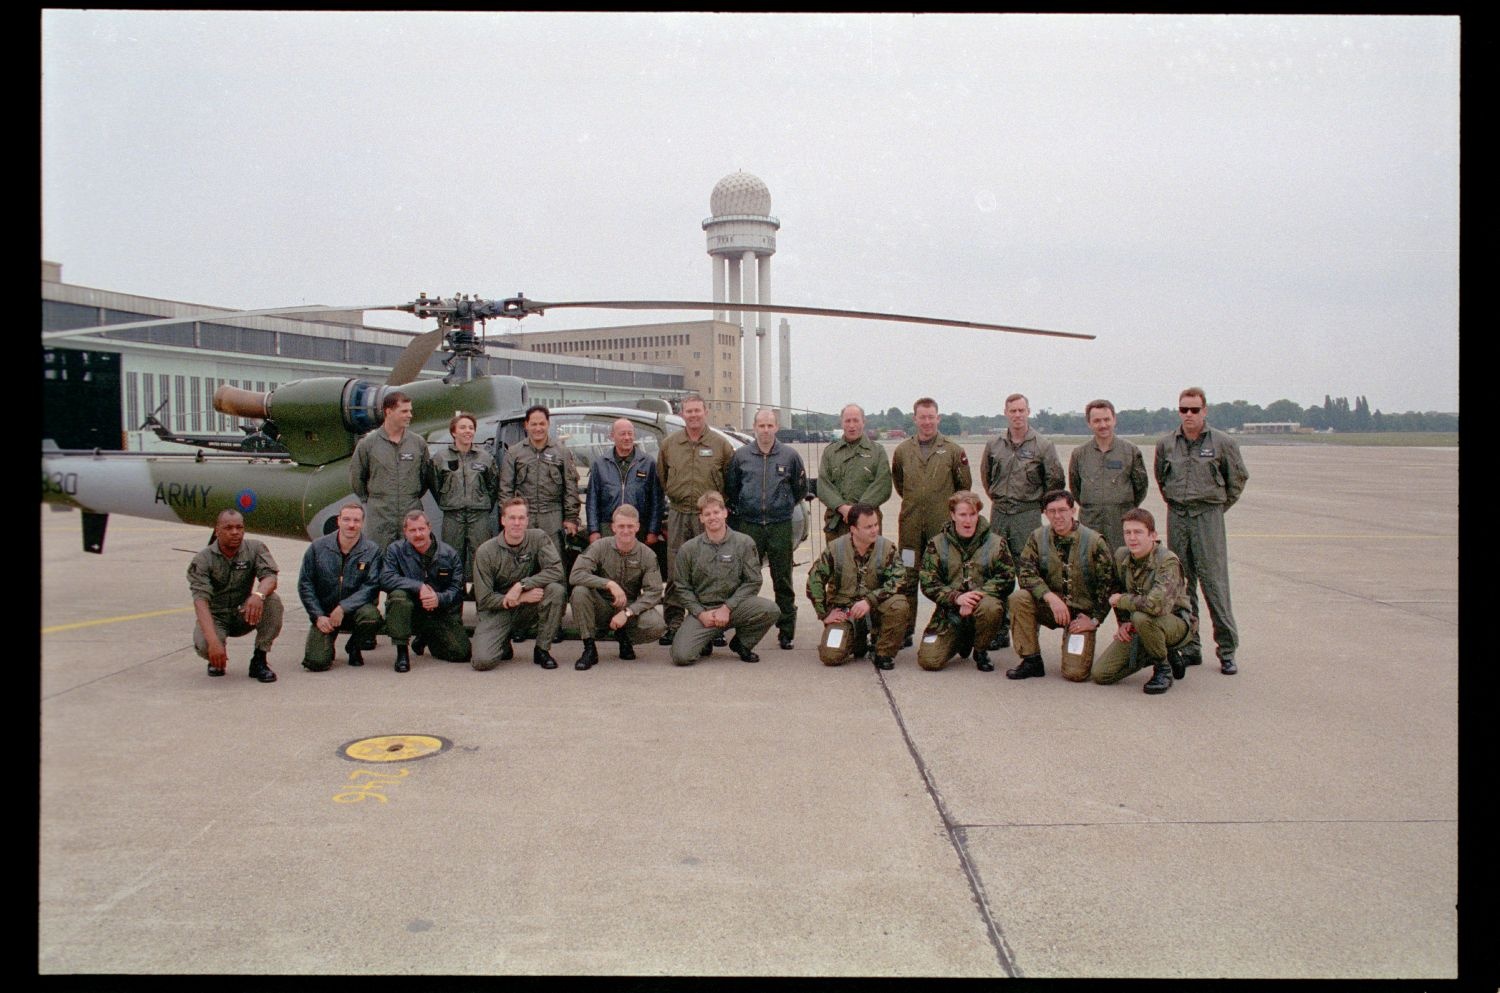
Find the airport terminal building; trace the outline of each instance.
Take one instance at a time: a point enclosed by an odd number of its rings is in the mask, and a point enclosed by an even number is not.
[[[383,382],[413,334],[363,325],[362,311],[303,320],[287,317],[239,318],[229,325],[201,317],[178,324],[86,335],[43,342],[44,434],[65,448],[139,449],[153,447],[158,439],[140,426],[153,411],[166,427],[177,433],[236,433],[253,422],[213,411],[214,390],[223,383],[260,392],[299,378],[342,376]],[[730,422],[739,405],[739,328],[716,320],[551,332],[489,334],[489,375],[515,375],[528,381],[534,399],[550,406],[592,403],[632,404],[643,396],[671,396],[696,389],[709,399],[714,423]],[[60,264],[42,260],[42,328],[44,332],[191,314],[217,309],[209,306],[127,294],[62,282]],[[423,377],[442,377],[444,353],[436,352],[424,366]]]

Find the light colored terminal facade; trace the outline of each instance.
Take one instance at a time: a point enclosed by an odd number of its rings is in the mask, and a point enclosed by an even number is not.
[[[159,420],[174,432],[234,433],[250,422],[214,412],[210,398],[223,383],[261,392],[292,380],[322,376],[344,376],[383,382],[412,336],[402,332],[364,326],[359,311],[312,321],[275,317],[243,318],[230,325],[202,318],[180,324],[58,339],[43,343],[43,373],[47,420],[55,428],[73,416],[96,429],[97,438],[76,447],[142,448],[156,440],[138,427],[165,401]],[[684,370],[671,361],[615,360],[584,352],[539,355],[522,344],[531,335],[491,334],[488,373],[526,378],[536,401],[550,405],[617,402],[627,405],[644,396],[673,396],[693,387],[685,384]],[[120,293],[62,282],[59,263],[42,261],[42,331],[51,331],[205,312],[213,307]],[[699,322],[678,333],[699,344],[676,349],[685,354],[708,351],[709,322]],[[430,358],[421,375],[440,378],[444,372],[440,351]],[[645,349],[616,349],[612,353],[642,355]],[[647,332],[613,328],[635,339]],[[111,406],[118,410],[118,421],[109,416]]]

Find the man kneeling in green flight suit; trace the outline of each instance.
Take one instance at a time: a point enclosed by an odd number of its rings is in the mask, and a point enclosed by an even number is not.
[[[1160,694],[1170,689],[1174,678],[1184,679],[1185,668],[1176,650],[1188,642],[1192,631],[1191,610],[1185,578],[1178,557],[1159,542],[1152,514],[1136,507],[1122,515],[1125,546],[1115,552],[1117,580],[1125,592],[1111,594],[1109,600],[1119,623],[1113,642],[1094,664],[1092,678],[1096,684],[1112,684],[1149,665],[1155,672],[1143,688],[1146,694]]]

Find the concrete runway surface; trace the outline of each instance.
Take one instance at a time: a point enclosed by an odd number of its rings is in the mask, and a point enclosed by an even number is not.
[[[304,544],[272,538],[288,620],[270,659],[281,680],[266,686],[245,677],[249,639],[232,641],[229,677],[210,680],[192,649],[185,569],[205,530],[113,517],[102,558],[80,551],[78,515],[43,511],[39,961],[40,973],[678,974],[1053,977],[1451,977],[1457,974],[1457,450],[1246,444],[1250,484],[1228,519],[1240,674],[1224,677],[1211,659],[1159,698],[1142,694],[1145,672],[1113,687],[1068,683],[1057,674],[1058,636],[1044,632],[1047,678],[1007,681],[1008,648],[989,675],[964,662],[927,674],[908,648],[886,674],[864,662],[830,670],[816,660],[817,621],[802,595],[796,649],[783,653],[768,637],[754,666],[722,649],[693,668],[676,669],[654,644],[629,664],[603,642],[599,667],[576,673],[577,641],[559,643],[556,672],[529,664],[532,642],[492,673],[420,658],[400,676],[385,638],[363,668],[309,674],[298,665],[306,622],[294,588]],[[435,736],[445,750],[407,762],[350,761],[345,743],[389,734]],[[802,546],[795,583],[803,590],[810,548]],[[1166,526],[1154,489],[1145,506]]]

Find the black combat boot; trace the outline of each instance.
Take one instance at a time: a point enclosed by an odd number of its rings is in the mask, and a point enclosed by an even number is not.
[[[533,654],[533,663],[545,669],[553,669],[557,668],[557,663],[548,650],[544,649],[539,646],[535,646]]]
[[[422,656],[425,651],[427,643],[423,636],[417,635],[412,637],[410,644],[410,648],[411,652],[418,656]]]
[[[778,645],[781,650],[789,650],[793,648],[793,634],[784,632],[779,634],[778,639]]]
[[[277,681],[277,676],[267,663],[265,650],[255,649],[252,654],[248,671],[249,676],[263,683],[269,683]]]
[[[743,662],[752,663],[756,663],[760,661],[759,655],[754,652],[743,644],[737,634],[729,641],[728,646]]]
[[[508,638],[503,641],[501,648],[497,657],[499,661],[508,661],[514,658],[514,651],[511,640]]]
[[[1164,693],[1171,688],[1173,681],[1170,664],[1166,659],[1155,660],[1153,677],[1143,686],[1144,693],[1154,695]]]
[[[1033,677],[1041,677],[1045,675],[1043,659],[1040,654],[1024,656],[1019,665],[1006,671],[1006,676],[1011,679],[1023,679]]]
[[[676,629],[670,629],[658,639],[658,644],[661,646],[670,646],[673,642],[676,633]]]
[[[986,649],[988,651],[996,651],[1010,646],[1010,638],[1008,629],[1002,624],[990,641]]]
[[[364,665],[364,661],[362,655],[362,650],[355,637],[351,636],[346,646],[346,651],[348,658],[347,664],[351,667],[360,667]]]
[[[712,647],[725,647],[727,643],[725,636],[721,633],[716,635],[715,635],[711,642]]]
[[[975,649],[973,653],[973,658],[979,671],[987,672],[991,672],[995,669],[986,649]]]
[[[885,670],[891,670],[894,666],[894,662],[893,657],[880,656],[878,654],[874,656],[873,663],[878,669]]]
[[[1185,678],[1186,672],[1186,665],[1180,652],[1174,649],[1168,649],[1167,656],[1167,660],[1172,677],[1176,680],[1181,680]]]
[[[598,663],[599,659],[594,639],[584,639],[582,654],[574,666],[576,670],[586,670]]]
[[[635,660],[637,657],[631,640],[627,635],[622,632],[618,637],[619,651],[619,658],[622,660]]]
[[[404,673],[410,671],[410,662],[407,643],[404,640],[396,643],[396,656],[394,666],[394,670],[399,673]]]
[[[1221,670],[1222,674],[1231,675],[1236,674],[1238,670],[1234,659],[1231,655],[1220,660]]]

